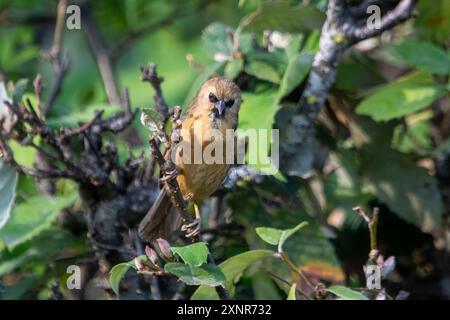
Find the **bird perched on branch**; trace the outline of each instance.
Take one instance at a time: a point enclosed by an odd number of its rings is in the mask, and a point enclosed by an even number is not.
[[[215,77],[210,79],[203,85],[182,119],[180,134],[181,140],[177,147],[173,146],[169,153],[179,170],[177,177],[177,181],[184,199],[194,204],[196,223],[199,223],[200,213],[197,202],[213,194],[221,185],[230,167],[230,152],[235,153],[236,148],[234,136],[230,138],[230,131],[233,133],[237,126],[239,109],[242,100],[239,87],[230,80],[219,77]],[[139,227],[140,236],[148,241],[152,241],[158,238],[172,239],[181,225],[181,219],[177,211],[173,208],[167,189],[163,188],[153,205],[142,221]],[[212,160],[203,158],[204,151],[209,149]],[[220,154],[214,154],[218,150],[223,152]],[[200,151],[200,159],[197,158]]]

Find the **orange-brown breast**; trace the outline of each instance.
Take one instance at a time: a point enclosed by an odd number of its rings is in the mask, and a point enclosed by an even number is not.
[[[181,138],[183,142],[190,144],[191,148],[191,158],[189,163],[184,163],[181,158],[182,154],[177,154],[177,159],[176,163],[180,170],[180,173],[177,178],[181,191],[186,200],[199,200],[209,196],[219,188],[225,177],[229,169],[230,165],[225,162],[225,155],[226,145],[225,141],[226,133],[226,129],[233,129],[233,125],[223,120],[219,120],[215,122],[206,114],[200,115],[191,114],[183,121]],[[203,158],[200,164],[194,164],[194,138],[203,151],[212,141],[210,139],[199,137],[199,132],[205,132],[209,129],[218,129],[223,139],[216,142],[222,144],[222,148],[224,156],[222,163],[214,163],[210,164],[204,163]],[[201,128],[201,130],[194,131],[194,126],[197,129]]]

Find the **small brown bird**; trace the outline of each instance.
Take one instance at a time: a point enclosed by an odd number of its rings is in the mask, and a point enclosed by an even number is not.
[[[177,180],[184,198],[187,201],[193,202],[197,220],[199,217],[198,201],[209,196],[219,188],[229,169],[230,165],[226,160],[227,130],[235,130],[238,123],[238,114],[242,100],[239,87],[232,81],[219,77],[215,77],[208,80],[202,87],[182,119],[181,136],[182,143],[189,146],[191,152],[190,157],[182,154],[187,150],[175,150],[175,163],[179,169]],[[181,219],[178,213],[172,206],[167,190],[163,188],[152,207],[142,221],[139,227],[139,235],[150,242],[158,238],[172,239],[181,225]],[[204,150],[213,141],[217,144],[221,144],[223,152],[223,158],[216,162],[194,161],[195,147],[196,142]],[[211,130],[220,134],[212,138],[203,134]]]

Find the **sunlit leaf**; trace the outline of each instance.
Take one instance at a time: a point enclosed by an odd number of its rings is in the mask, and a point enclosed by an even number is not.
[[[283,230],[273,228],[263,227],[258,227],[257,229],[256,227],[256,232],[261,239],[270,244],[274,245],[278,245],[280,241],[283,231]]]
[[[302,222],[293,228],[289,229],[282,230],[273,228],[260,227],[256,228],[256,232],[261,239],[270,244],[275,245],[279,245],[279,248],[281,248],[286,240],[303,227],[307,225],[307,222]]]
[[[252,264],[263,259],[268,257],[273,256],[274,252],[269,250],[253,250],[232,257],[221,263],[219,266],[226,279],[225,286],[230,292],[234,291],[234,285],[238,280],[244,271]],[[206,286],[200,286],[194,293],[190,299],[196,300],[211,299],[218,299],[217,293],[213,289]]]
[[[286,300],[296,300],[296,289],[297,285],[295,282],[291,287],[290,289]]]
[[[179,255],[184,262],[185,263],[191,266],[196,267],[200,266],[206,262],[209,252],[207,245],[203,242],[198,242],[193,244],[182,247],[171,247],[172,253]]]
[[[243,130],[250,129],[270,129],[274,121],[274,116],[278,107],[276,96],[276,92],[271,92],[256,94],[248,93],[244,92],[243,95],[243,101],[239,115],[239,123],[238,128]]]
[[[386,85],[377,90],[362,101],[358,106],[356,110],[358,114],[368,115],[376,121],[386,121],[404,116],[420,110],[427,107],[438,98],[445,94],[445,87],[434,83],[431,77],[424,74],[416,73],[393,82]]]

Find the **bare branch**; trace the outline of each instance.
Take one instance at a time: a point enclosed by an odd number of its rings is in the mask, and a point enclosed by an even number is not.
[[[329,91],[335,80],[337,66],[341,57],[347,48],[357,42],[379,34],[384,31],[389,29],[412,16],[416,0],[402,0],[395,9],[387,13],[382,19],[381,29],[369,29],[363,21],[355,21],[351,14],[350,10],[344,0],[329,0],[326,20],[322,28],[319,51],[314,56],[312,67],[306,86],[288,124],[281,132],[283,139],[279,149],[284,160],[281,165],[281,169],[285,174],[302,176],[307,175],[312,165],[312,160],[304,165],[305,159],[305,154],[311,153],[314,146],[314,123],[320,111],[326,100]]]
[[[91,16],[91,11],[88,5],[85,5],[83,12],[84,14],[82,18],[83,28],[92,52],[96,60],[104,86],[107,98],[110,103],[116,105],[121,105],[121,101],[116,81],[113,70],[108,51],[105,46],[97,28]]]
[[[60,0],[58,4],[54,37],[52,47],[48,51],[43,54],[44,58],[50,61],[53,69],[54,77],[52,85],[48,96],[42,109],[42,112],[44,116],[49,112],[56,98],[59,94],[61,89],[64,78],[69,68],[70,63],[67,57],[62,57],[61,51],[65,18],[65,12],[67,5],[67,0]]]
[[[367,8],[370,6],[374,5],[381,6],[389,5],[394,5],[399,1],[397,0],[365,0],[359,4],[351,7],[350,12],[353,18],[359,18],[363,17],[367,15]]]
[[[370,28],[365,24],[359,27],[351,28],[346,32],[347,36],[351,43],[353,43],[367,39],[376,36],[389,29],[407,20],[414,15],[416,0],[402,0],[394,9],[390,11],[383,15],[380,24],[380,28]]]
[[[368,263],[372,264],[376,264],[376,261],[379,255],[377,239],[377,230],[379,214],[379,208],[374,206],[371,217],[368,216],[363,208],[358,206],[358,207],[353,208],[353,211],[356,211],[364,220],[367,224],[369,229],[370,245],[371,251],[370,251]]]

